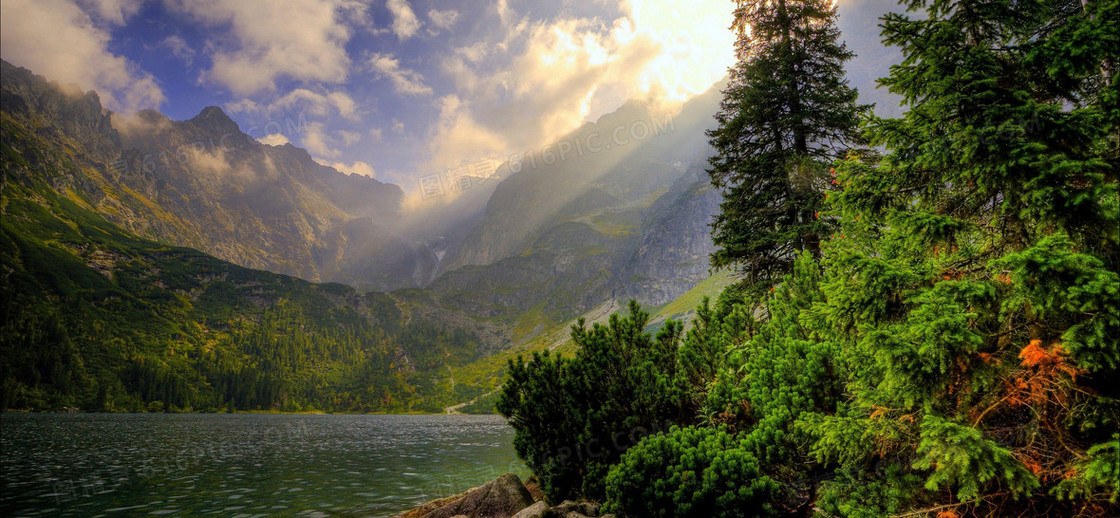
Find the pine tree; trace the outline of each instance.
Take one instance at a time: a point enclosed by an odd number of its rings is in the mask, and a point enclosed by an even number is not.
[[[713,237],[718,249],[711,257],[713,266],[739,268],[749,286],[764,287],[788,272],[798,250],[818,255],[820,237],[828,233],[828,224],[816,217],[830,184],[827,165],[857,141],[857,126],[862,107],[856,104],[857,93],[844,78],[843,64],[853,56],[840,41],[835,21],[836,13],[829,0],[737,0],[733,30],[738,31],[737,52],[740,62],[733,68],[717,120],[720,127],[707,133],[717,154],[710,159],[710,178],[716,187],[724,189],[724,200],[713,226]]]
[[[850,508],[875,485],[881,513],[1114,515],[1118,496],[1114,445],[1120,414],[1114,380],[1120,363],[1120,276],[1116,274],[1118,248],[1115,73],[1108,65],[1117,50],[1102,45],[1118,35],[1117,0],[1009,2],[1004,0],[932,0],[907,2],[920,16],[888,15],[883,24],[886,42],[902,47],[905,58],[883,82],[910,104],[904,117],[869,123],[871,142],[888,152],[880,163],[849,159],[837,166],[842,191],[831,197],[828,216],[841,223],[836,236],[824,244],[822,290],[826,300],[815,309],[840,342],[848,395],[836,412],[802,416],[802,426],[817,436],[813,454],[845,475],[827,487],[821,507],[837,513]]]
[[[688,395],[677,357],[684,326],[671,320],[654,336],[645,331],[650,316],[631,300],[628,316],[611,315],[608,325],[595,323],[589,330],[582,319],[572,329],[572,339],[579,348],[574,358],[535,353],[530,361],[509,361],[509,377],[503,384],[496,407],[507,418],[515,431],[514,446],[518,454],[540,479],[547,498],[551,502],[582,496],[601,499],[606,495],[604,484],[608,469],[629,448],[645,436],[688,420]]]

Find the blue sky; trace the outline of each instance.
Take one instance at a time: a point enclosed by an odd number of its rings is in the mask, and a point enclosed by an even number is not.
[[[371,175],[413,191],[417,177],[488,157],[499,158],[540,146],[636,96],[672,104],[704,91],[723,76],[732,62],[731,1],[632,0],[610,1],[467,0],[454,2],[423,0],[2,0],[0,16],[3,58],[54,80],[97,90],[106,106],[122,115],[153,107],[175,119],[190,119],[206,106],[219,105],[249,134],[271,145],[289,142],[308,149],[317,160],[348,172]],[[855,4],[891,5],[887,0],[847,0]]]

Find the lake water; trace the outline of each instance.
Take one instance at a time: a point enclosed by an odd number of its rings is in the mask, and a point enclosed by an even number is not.
[[[528,472],[512,450],[513,431],[500,416],[438,415],[289,415],[110,414],[3,414],[0,418],[0,516],[64,516],[209,514],[220,516],[294,515],[299,516],[388,516],[435,498],[452,495],[512,470],[524,479]]]

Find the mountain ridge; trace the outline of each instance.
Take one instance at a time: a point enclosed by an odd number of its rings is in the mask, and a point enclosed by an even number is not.
[[[206,107],[190,120],[176,122],[156,111],[144,110],[130,118],[104,111],[94,91],[75,96],[27,70],[3,62],[3,92],[5,109],[35,125],[51,124],[89,153],[90,165],[101,165],[107,176],[92,183],[75,177],[75,187],[87,193],[105,216],[129,230],[148,237],[196,248],[245,266],[298,276],[313,281],[345,282],[361,289],[387,290],[418,285],[413,271],[425,254],[390,228],[400,213],[403,194],[399,187],[367,177],[345,174],[315,162],[307,152],[294,146],[265,146],[247,135],[218,107]]]

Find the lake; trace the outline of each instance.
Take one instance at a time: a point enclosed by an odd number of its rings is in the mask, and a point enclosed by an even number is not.
[[[0,418],[0,516],[58,516],[210,514],[221,516],[295,515],[300,516],[388,516],[435,498],[454,494],[512,470],[524,479],[529,472],[512,451],[513,432],[501,416],[439,415],[81,414],[3,414]]]

